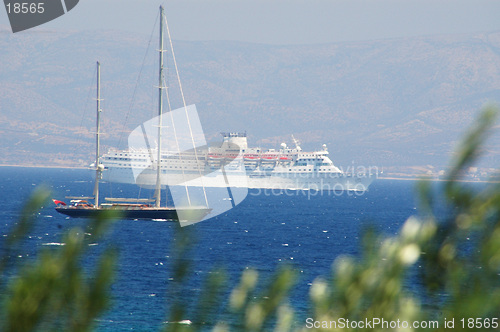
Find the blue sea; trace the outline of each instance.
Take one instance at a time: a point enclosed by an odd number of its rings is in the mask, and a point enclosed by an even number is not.
[[[290,300],[298,320],[308,316],[308,288],[317,276],[330,277],[333,261],[341,255],[359,255],[363,232],[370,226],[389,236],[397,233],[407,218],[416,214],[415,181],[376,180],[367,192],[360,194],[349,193],[289,191],[272,195],[253,190],[241,204],[219,216],[188,227],[192,240],[188,258],[191,262],[188,286],[181,294],[188,308],[185,319],[189,319],[204,281],[212,270],[222,267],[227,271],[228,291],[238,283],[242,271],[252,267],[259,272],[259,280],[263,285],[281,264],[293,265],[300,272]],[[173,241],[179,226],[174,222],[122,220],[114,223],[109,233],[95,246],[89,247],[89,256],[97,256],[104,247],[114,244],[119,250],[115,283],[112,287],[112,307],[96,323],[96,331],[158,331],[167,320],[168,304],[173,302],[168,287],[173,283],[171,271]],[[90,195],[93,187],[92,174],[89,170],[0,167],[0,213],[2,224],[2,235],[8,234],[10,228],[17,220],[24,202],[37,186],[45,185],[51,189],[53,198],[63,200],[68,195]],[[35,229],[29,233],[26,251],[19,260],[31,257],[44,246],[60,243],[62,234],[74,226],[85,226],[86,220],[69,219],[54,210],[54,206],[51,201],[39,212]],[[133,197],[139,195],[137,187],[104,184],[102,196]],[[221,308],[227,307],[226,299],[222,299]]]

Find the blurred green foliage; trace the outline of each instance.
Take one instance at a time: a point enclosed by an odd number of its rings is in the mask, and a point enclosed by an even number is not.
[[[0,326],[2,330],[15,332],[30,331],[91,331],[95,321],[109,305],[109,291],[113,276],[116,250],[110,247],[104,251],[93,274],[87,275],[81,266],[81,260],[90,244],[101,238],[114,215],[103,215],[98,219],[91,222],[86,229],[75,227],[63,235],[62,245],[55,249],[46,247],[39,252],[35,260],[31,260],[19,268],[8,261],[17,256],[17,252],[21,247],[22,240],[33,227],[37,211],[49,200],[50,192],[43,188],[38,188],[22,210],[21,218],[7,238],[2,259],[2,283],[7,284],[2,293],[3,307]],[[16,275],[5,281],[10,269],[15,269]]]
[[[289,297],[298,278],[296,271],[288,266],[279,267],[273,278],[263,285],[256,270],[249,269],[244,271],[237,286],[231,290],[227,290],[227,276],[221,267],[210,273],[198,299],[185,299],[182,295],[192,267],[189,257],[193,237],[188,228],[179,228],[176,234],[171,263],[172,279],[169,289],[170,298],[177,299],[169,305],[166,322],[162,328],[166,331],[301,331],[311,330],[332,331],[376,331],[397,330],[402,331],[499,330],[500,308],[500,183],[490,183],[478,189],[460,181],[462,172],[476,161],[496,119],[496,109],[490,108],[483,112],[458,149],[446,181],[442,182],[438,197],[429,182],[421,182],[418,187],[420,214],[407,220],[396,237],[383,237],[372,231],[365,234],[362,255],[358,258],[345,256],[335,259],[330,276],[318,276],[310,288],[308,319],[298,318],[289,302]],[[16,277],[11,278],[5,291],[2,329],[10,331],[56,330],[67,331],[84,331],[93,329],[95,319],[109,306],[109,290],[112,280],[116,251],[111,249],[104,252],[93,275],[85,276],[79,263],[88,243],[102,235],[111,218],[93,221],[88,230],[73,229],[64,236],[65,246],[56,250],[43,250],[32,264],[21,269]],[[27,203],[20,221],[9,238],[1,266],[4,277],[10,251],[31,228],[34,214],[48,197],[46,191],[41,190]],[[448,208],[449,214],[443,221],[434,214],[435,206],[444,203]],[[188,301],[197,303],[193,312],[188,312]],[[408,277],[411,273],[413,285],[408,285]],[[85,232],[93,234],[90,240],[84,236]],[[413,322],[419,323],[420,327],[412,327]]]
[[[231,314],[231,323],[223,318],[214,326],[213,331],[306,331],[310,330],[331,331],[378,331],[397,330],[401,331],[500,330],[500,183],[488,183],[479,191],[473,186],[460,180],[464,170],[476,162],[481,153],[481,148],[495,123],[497,111],[493,106],[484,111],[458,147],[446,180],[440,183],[440,190],[431,189],[431,182],[421,181],[417,187],[421,214],[407,219],[397,236],[383,237],[370,230],[365,234],[362,254],[359,258],[344,256],[337,258],[332,267],[331,276],[318,276],[310,288],[310,311],[306,320],[297,317],[289,303],[288,298],[298,276],[291,267],[281,267],[261,294],[255,294],[259,283],[257,270],[247,270],[243,272],[240,282],[230,293],[227,312]],[[201,328],[200,322],[193,321],[192,325],[167,324],[166,331],[191,331],[208,330]],[[436,205],[446,204],[450,213],[443,221],[434,215]],[[414,286],[410,286],[408,277],[412,274]],[[179,322],[181,317],[177,317],[170,322]]]

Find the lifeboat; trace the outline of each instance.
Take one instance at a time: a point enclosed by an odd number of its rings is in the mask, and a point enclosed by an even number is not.
[[[265,161],[276,161],[278,159],[278,155],[276,154],[263,154],[262,156],[262,160]]]
[[[223,158],[223,155],[220,153],[209,153],[208,156],[209,159],[214,160],[219,160]]]
[[[243,160],[250,161],[258,161],[256,160],[260,159],[258,154],[244,154],[243,158],[245,159]]]

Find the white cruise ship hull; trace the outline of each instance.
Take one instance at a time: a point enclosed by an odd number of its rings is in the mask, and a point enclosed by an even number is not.
[[[367,175],[363,174],[325,173],[307,173],[291,172],[287,173],[275,172],[263,172],[259,171],[248,173],[240,171],[230,170],[221,171],[221,170],[205,173],[200,177],[199,172],[190,172],[178,173],[170,172],[161,174],[161,182],[163,186],[185,185],[197,187],[199,186],[212,187],[227,187],[259,189],[302,190],[352,191],[362,192],[367,190],[375,178],[375,174]],[[145,188],[154,188],[156,181],[156,175],[155,171],[144,171],[136,178],[131,168],[114,168],[104,171],[103,176],[103,180],[109,182],[135,184]]]

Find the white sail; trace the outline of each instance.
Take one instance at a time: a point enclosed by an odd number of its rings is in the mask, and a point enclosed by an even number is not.
[[[243,156],[240,147],[233,144],[232,147],[235,152],[233,158],[227,159],[216,169],[207,167],[206,158],[207,144],[195,104],[163,113],[161,133],[161,144],[157,143],[158,131],[158,116],[143,123],[132,131],[128,138],[129,152],[121,158],[129,165],[135,183],[141,187],[154,189],[156,185],[157,164],[160,165],[161,188],[169,187],[175,208],[181,208],[206,205],[205,196],[212,211],[203,220],[213,217],[230,209],[240,203],[246,196],[248,192],[248,185],[240,183],[242,179],[247,180],[246,171],[241,162]],[[157,160],[158,145],[162,147],[160,164]],[[132,160],[130,155],[141,156]],[[208,193],[205,187],[210,187]],[[193,141],[197,152],[193,148]],[[239,167],[239,172],[234,171]]]

